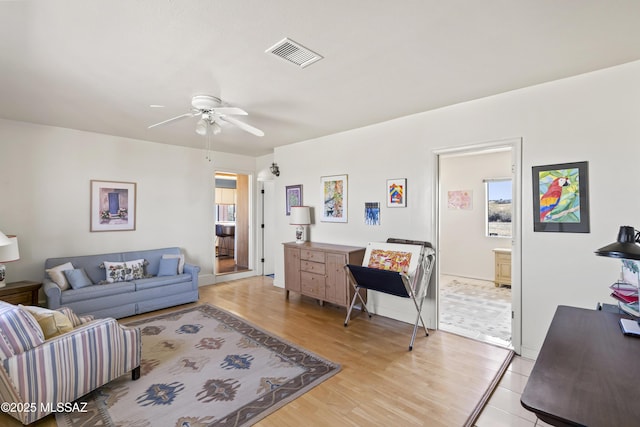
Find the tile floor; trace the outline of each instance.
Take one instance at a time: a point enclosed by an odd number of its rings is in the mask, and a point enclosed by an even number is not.
[[[520,398],[534,364],[533,360],[515,356],[507,371],[503,376],[499,384],[481,414],[476,423],[476,427],[519,427],[548,426],[550,425],[537,419],[533,413],[523,408],[520,402]]]

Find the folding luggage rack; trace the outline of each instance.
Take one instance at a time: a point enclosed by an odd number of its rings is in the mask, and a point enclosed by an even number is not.
[[[360,289],[367,289],[406,298],[410,298],[413,302],[417,312],[417,317],[415,322],[409,348],[409,352],[413,348],[419,321],[425,330],[426,336],[430,335],[421,314],[422,308],[428,289],[431,275],[435,261],[435,251],[429,242],[398,239],[388,239],[387,244],[419,245],[421,247],[416,269],[412,274],[351,264],[346,265],[351,283],[355,290],[344,324],[346,328],[357,299],[359,299],[363,310],[371,317],[371,313],[367,310],[366,305],[359,292]],[[367,264],[369,261],[366,255],[363,264]]]

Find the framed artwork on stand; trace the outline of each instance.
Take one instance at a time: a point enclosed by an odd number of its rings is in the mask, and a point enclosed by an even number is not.
[[[335,222],[346,223],[348,218],[348,186],[347,175],[335,175],[329,176],[321,177],[322,205],[322,211],[321,222]]]

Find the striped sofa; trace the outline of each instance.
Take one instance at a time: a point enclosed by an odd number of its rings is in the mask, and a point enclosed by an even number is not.
[[[62,408],[71,406],[72,402],[97,388],[130,371],[134,380],[140,377],[141,337],[139,329],[121,326],[114,318],[93,320],[91,316],[78,317],[68,308],[59,309],[71,323],[68,332],[46,339],[41,320],[35,317],[25,308],[0,301],[0,397],[3,411],[26,425]]]

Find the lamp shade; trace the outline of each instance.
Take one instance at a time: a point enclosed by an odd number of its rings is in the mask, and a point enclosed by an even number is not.
[[[292,206],[290,214],[290,225],[310,225],[310,208],[307,206]]]
[[[637,243],[638,237],[635,231],[634,227],[626,226],[621,226],[618,234],[617,241],[601,248],[595,251],[596,255],[608,257],[617,258],[640,260],[640,244]]]
[[[5,236],[12,242],[8,245],[0,246],[0,263],[15,261],[19,259],[19,251],[17,237],[9,235],[11,236]]]
[[[0,246],[6,246],[11,244],[11,240],[3,233],[0,230]]]

